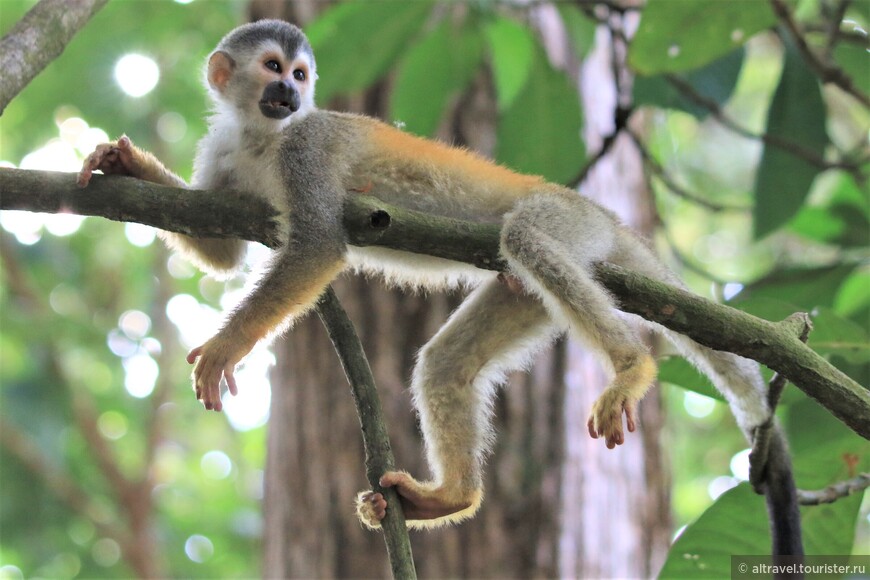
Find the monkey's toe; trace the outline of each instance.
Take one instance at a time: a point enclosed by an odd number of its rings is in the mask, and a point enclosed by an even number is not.
[[[356,500],[356,509],[357,515],[361,522],[367,527],[371,529],[379,529],[382,521],[386,515],[387,503],[382,494],[369,490],[371,491],[363,491],[358,494]]]

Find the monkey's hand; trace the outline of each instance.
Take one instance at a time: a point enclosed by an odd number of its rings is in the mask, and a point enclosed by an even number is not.
[[[635,364],[617,374],[613,381],[594,403],[587,425],[590,436],[595,439],[603,435],[607,448],[611,449],[625,442],[622,421],[622,413],[626,415],[626,425],[629,432],[634,432],[636,428],[635,416],[638,404],[655,379],[657,367],[651,356],[646,356]]]
[[[94,171],[99,170],[106,174],[126,175],[160,184],[179,187],[184,187],[185,183],[177,176],[172,173],[153,155],[136,147],[127,136],[123,136],[116,141],[98,145],[95,149],[84,161],[77,178],[77,184],[81,187],[85,187],[89,182]]]
[[[381,478],[379,482],[382,487],[396,487],[408,527],[414,529],[438,527],[467,519],[473,516],[479,508],[482,501],[482,490],[465,490],[439,485],[433,482],[419,482],[405,472],[387,472]],[[382,494],[372,491],[358,493],[357,502],[357,514],[363,524],[371,529],[379,529],[381,520],[385,517],[388,505]]]
[[[193,372],[193,385],[197,399],[201,400],[207,410],[222,411],[222,405],[220,394],[220,388],[221,378],[225,378],[230,392],[234,396],[238,394],[238,390],[234,376],[235,365],[250,351],[253,345],[248,346],[233,337],[226,337],[220,332],[204,344],[191,350],[187,357],[187,362],[195,365]]]

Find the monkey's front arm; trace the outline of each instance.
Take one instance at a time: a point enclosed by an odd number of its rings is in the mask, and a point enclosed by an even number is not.
[[[258,341],[279,328],[285,320],[292,319],[311,308],[325,287],[344,267],[343,233],[337,230],[339,221],[332,216],[306,212],[313,220],[298,225],[299,235],[293,236],[284,248],[277,251],[270,267],[256,287],[231,314],[220,331],[204,344],[193,349],[187,356],[188,363],[194,364],[193,379],[197,399],[202,401],[206,409],[220,411],[222,407],[219,388],[221,379],[225,377],[231,394],[236,395],[238,390],[234,377],[234,367],[253,347]],[[153,155],[134,146],[128,137],[123,136],[117,141],[100,145],[86,159],[78,176],[78,184],[84,188],[90,181],[93,171],[133,176],[144,180],[171,186],[186,187],[186,183],[162,164]],[[167,240],[187,251],[186,255],[215,270],[227,270],[240,259],[242,252],[234,246],[243,241],[194,238],[162,232],[164,237],[175,236]],[[304,235],[306,231],[316,231],[319,235],[313,237]]]
[[[311,308],[325,288],[346,265],[339,247],[329,250],[309,244],[292,241],[275,255],[268,271],[253,290],[229,316],[221,330],[204,344],[192,350],[187,357],[188,362],[195,365],[193,373],[193,384],[196,396],[208,410],[221,411],[220,379],[225,377],[231,394],[237,395],[237,388],[233,373],[236,364],[262,339],[280,329],[287,321],[291,321]]]

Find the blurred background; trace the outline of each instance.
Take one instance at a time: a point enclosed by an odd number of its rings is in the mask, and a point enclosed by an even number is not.
[[[823,88],[769,4],[704,0],[528,2],[510,0],[329,2],[116,0],[108,3],[0,116],[0,166],[73,172],[95,145],[125,133],[187,180],[209,108],[202,82],[205,58],[224,34],[242,22],[269,16],[304,25],[317,54],[320,106],[375,114],[412,132],[471,148],[519,170],[577,187],[641,231],[696,292],[774,321],[803,310],[815,318],[809,344],[862,385],[870,384],[867,147],[870,111],[860,98],[870,90],[866,32],[870,2],[804,0],[787,4],[810,46],[855,80],[858,96],[829,83]],[[342,371],[316,316],[300,322],[287,336],[255,349],[237,374],[240,396],[224,398],[224,414],[205,413],[190,391],[186,351],[210,336],[245,291],[245,275],[217,282],[165,250],[150,227],[75,216],[4,211],[0,219],[0,577],[376,577],[389,574],[381,536],[361,529],[353,512],[353,495],[366,487],[359,429]],[[486,500],[477,518],[456,528],[411,534],[418,572],[424,577],[623,577],[728,575],[728,554],[763,554],[770,548],[764,504],[747,486],[748,449],[725,405],[704,378],[650,337],[662,360],[661,383],[641,405],[641,430],[614,452],[587,437],[585,417],[607,380],[595,360],[573,341],[560,340],[538,358],[529,372],[513,375],[494,408],[498,439],[487,469]],[[347,274],[335,285],[360,334],[378,381],[399,466],[423,478],[427,473],[406,385],[416,352],[461,301],[463,291],[415,297]],[[870,445],[792,386],[779,411],[790,438],[799,488],[818,489],[868,470]],[[860,494],[804,512],[806,550],[815,554],[870,554],[868,507]],[[0,1],[0,34],[6,33],[35,2]],[[255,271],[268,250],[251,245],[247,271]]]

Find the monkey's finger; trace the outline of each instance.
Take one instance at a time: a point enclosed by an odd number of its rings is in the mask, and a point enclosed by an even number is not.
[[[421,500],[423,496],[418,489],[419,485],[416,482],[409,474],[402,472],[386,472],[379,480],[379,484],[383,487],[395,487],[400,496],[413,502],[417,502]]]
[[[92,175],[92,171],[83,167],[80,171],[77,177],[77,183],[78,187],[82,188],[87,186],[90,180]]]
[[[376,519],[383,520],[386,515],[387,502],[380,493],[372,493],[363,499],[368,502],[372,509],[372,513]]]
[[[215,398],[214,391],[213,381],[210,379],[204,384],[203,393],[203,397],[202,401],[205,406],[206,410],[211,410],[220,411],[220,401],[219,397]]]
[[[77,184],[81,187],[85,187],[89,182],[94,171],[99,169],[105,171],[109,170],[118,157],[118,151],[113,144],[101,144],[86,158],[78,175],[77,180]]]
[[[379,479],[379,484],[383,487],[391,487],[405,483],[406,483],[409,476],[403,472],[393,471],[387,471]]]
[[[204,347],[202,345],[191,350],[187,355],[186,359],[189,364],[195,364],[196,360],[202,353]]]
[[[599,435],[595,427],[595,420],[594,416],[590,416],[587,422],[587,427],[590,437],[594,439],[598,439]]]
[[[234,376],[234,364],[229,364],[224,367],[224,376],[227,382],[228,388],[230,393],[234,396],[238,395],[238,390],[236,382]]]
[[[117,147],[118,159],[121,166],[123,166],[126,172],[131,175],[137,175],[139,171],[139,164],[136,157],[136,150],[131,141],[125,134],[118,141]]]
[[[85,159],[77,178],[77,184],[81,187],[85,187],[89,182],[92,176],[93,171],[97,169],[104,154],[99,147]]]
[[[635,412],[634,406],[630,405],[626,405],[625,410],[627,428],[629,432],[634,432],[636,429],[636,425],[634,416]]]
[[[220,398],[220,382],[221,374],[219,368],[215,368],[214,365],[208,364],[208,372],[204,372],[203,376],[204,392],[204,401],[208,410],[221,411],[222,406]]]

